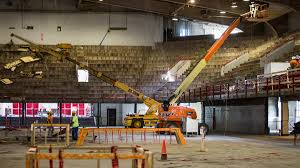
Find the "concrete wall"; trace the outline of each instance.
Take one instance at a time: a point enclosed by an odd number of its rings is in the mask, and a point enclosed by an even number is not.
[[[124,123],[124,118],[125,118],[127,114],[133,114],[134,112],[134,108],[135,104],[133,103],[101,103],[101,122],[99,123],[103,123],[100,125],[104,126],[108,125],[107,120],[107,109],[116,109],[116,125],[118,126],[122,126]],[[141,103],[138,103],[137,106],[137,111],[141,110],[139,111],[143,112],[140,114],[144,114],[148,107]],[[96,111],[97,109],[98,108],[93,109]]]
[[[108,125],[107,116],[107,109],[116,109],[116,125],[122,125],[122,104],[120,103],[101,103],[101,122],[103,126],[104,126]]]
[[[206,106],[205,109],[205,121],[209,126],[211,131],[213,128],[213,108],[215,108],[215,131],[222,132],[244,133],[255,134],[264,134],[265,128],[265,107],[262,103],[261,105],[251,105],[231,106],[227,106],[228,111],[227,109],[226,111],[226,106]]]
[[[3,44],[10,42],[10,33],[15,33],[25,37],[37,43],[53,45],[62,42],[70,43],[74,45],[78,45],[82,44],[87,45],[99,45],[109,27],[108,14],[82,13],[29,13],[25,12],[23,16],[19,13],[0,13],[1,26],[0,27],[0,37],[1,35],[0,43]],[[107,36],[102,45],[140,46],[153,46],[155,42],[161,42],[163,37],[163,28],[162,17],[148,14],[127,14],[127,30],[119,30],[111,31]],[[126,27],[126,17],[121,14],[112,14],[111,17],[110,27]],[[26,26],[34,26],[33,30],[27,30]],[[57,32],[57,26],[61,26],[61,32]]]

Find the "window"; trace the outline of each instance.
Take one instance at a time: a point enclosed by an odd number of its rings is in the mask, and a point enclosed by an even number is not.
[[[78,68],[77,73],[78,82],[88,82],[89,77],[89,73],[88,70],[80,69],[79,70]]]
[[[22,113],[22,103],[0,103],[0,116],[5,117],[5,116],[10,117],[17,117],[21,115]]]
[[[71,116],[71,103],[62,103],[62,116]]]
[[[71,117],[71,112],[75,111],[77,116],[80,117],[90,117],[92,115],[91,112],[91,104],[89,103],[63,103],[62,106],[62,115],[65,117]]]
[[[26,103],[26,116],[37,116],[38,112],[38,109],[39,103]]]
[[[58,103],[37,103],[38,105],[38,116],[41,117],[47,117],[47,113],[50,111],[54,112],[53,113],[53,116],[56,117],[57,117],[59,116],[59,112]]]
[[[21,115],[22,111],[22,103],[12,103],[13,111],[12,109],[13,113],[12,112],[13,116],[17,116]]]

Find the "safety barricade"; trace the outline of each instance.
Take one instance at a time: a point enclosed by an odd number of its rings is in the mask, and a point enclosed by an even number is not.
[[[179,128],[82,128],[79,133],[79,137],[76,144],[78,146],[82,145],[86,142],[102,144],[141,144],[152,143],[150,144],[161,143],[165,139],[171,144],[176,142],[178,144],[186,144],[185,138]]]
[[[33,123],[35,124],[31,124],[31,145],[33,146],[42,145],[39,143],[43,143],[43,145],[48,146],[50,145],[55,146],[69,146],[70,142],[69,138],[70,136],[70,125],[68,124],[51,124]]]
[[[88,167],[92,167],[94,166],[98,168],[103,167],[108,167],[117,168],[121,165],[120,167],[143,168],[153,168],[153,153],[139,146],[133,147],[120,147],[116,146],[108,147],[96,147],[92,146],[78,147],[68,147],[63,148],[57,147],[48,147],[43,146],[43,147],[30,148],[26,154],[26,168],[32,168],[47,167],[51,168],[56,167],[63,168],[65,165],[69,167],[68,163],[74,166],[74,162],[85,162],[81,163]],[[95,160],[97,162],[92,162],[91,160]],[[69,162],[70,159],[73,162]],[[56,164],[59,166],[54,166]]]

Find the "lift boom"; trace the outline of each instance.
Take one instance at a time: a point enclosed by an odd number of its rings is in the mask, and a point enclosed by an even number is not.
[[[212,57],[218,50],[223,44],[233,30],[241,23],[242,19],[252,18],[253,20],[253,17],[264,16],[266,15],[266,9],[264,8],[252,8],[256,11],[251,11],[246,13],[242,15],[232,22],[232,23],[226,30],[222,35],[210,48],[205,55],[194,68],[175,91],[168,101],[170,105],[174,105],[181,96],[188,88],[194,80],[200,73],[207,64]],[[265,15],[259,15],[263,13]],[[252,14],[255,12],[255,15]],[[250,5],[250,9],[252,9],[251,7]]]

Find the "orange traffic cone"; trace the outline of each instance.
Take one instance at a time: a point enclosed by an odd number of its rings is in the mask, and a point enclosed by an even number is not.
[[[161,160],[167,160],[167,156],[166,145],[166,141],[164,138],[162,145],[161,156]]]

